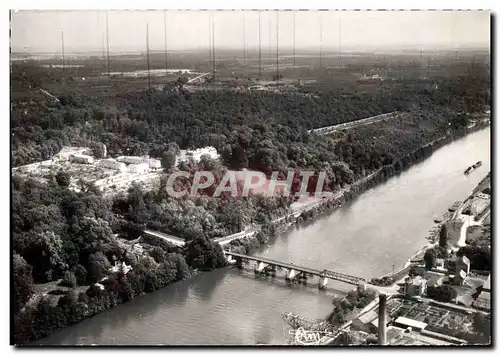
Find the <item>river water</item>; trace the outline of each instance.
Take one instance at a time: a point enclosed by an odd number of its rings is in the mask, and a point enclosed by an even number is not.
[[[436,151],[430,158],[368,191],[331,214],[321,217],[313,222],[282,234],[256,254],[318,269],[324,268],[366,278],[378,276],[392,271],[393,264],[397,269],[419,248],[426,243],[425,237],[432,226],[434,217],[442,215],[454,201],[465,199],[490,169],[490,128],[471,134]],[[316,278],[307,285],[287,286],[281,271],[275,278],[256,279],[252,270],[224,269],[206,273],[143,296],[40,340],[36,344],[67,345],[83,344],[124,345],[231,345],[285,344],[290,337],[286,325],[281,318],[282,312],[292,312],[308,318],[323,318],[332,310],[332,297],[342,295],[354,286],[329,282],[327,291],[318,291]],[[482,159],[482,166],[466,177],[463,170]]]

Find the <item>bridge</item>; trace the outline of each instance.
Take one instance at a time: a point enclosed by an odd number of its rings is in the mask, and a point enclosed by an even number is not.
[[[147,229],[144,230],[144,235],[150,237],[162,239],[173,244],[177,246],[184,246],[185,242],[183,239],[167,234],[160,232]]]
[[[319,277],[319,288],[321,289],[325,288],[329,279],[356,285],[367,283],[367,279],[340,273],[328,270],[320,270],[279,261],[267,258],[247,255],[224,250],[224,253],[229,263],[234,263],[241,268],[244,262],[253,261],[255,262],[255,273],[266,274],[270,273],[274,275],[279,267],[286,272],[285,276],[286,280],[293,282],[310,277],[317,276]]]

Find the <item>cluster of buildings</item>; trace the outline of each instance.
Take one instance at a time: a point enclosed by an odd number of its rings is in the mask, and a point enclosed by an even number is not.
[[[406,277],[402,288],[402,293],[410,297],[426,296],[426,291],[428,286],[441,286],[445,284],[452,285],[463,286],[470,272],[470,260],[465,256],[458,257],[450,264],[453,264],[453,273],[447,275],[443,275],[430,281],[419,275],[413,277],[409,276]],[[446,270],[444,264],[444,259],[437,259],[436,271],[443,272]]]

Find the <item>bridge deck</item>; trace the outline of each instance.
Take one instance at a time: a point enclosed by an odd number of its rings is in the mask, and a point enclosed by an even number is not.
[[[267,264],[279,266],[284,268],[291,269],[302,272],[322,277],[326,277],[335,280],[355,284],[366,281],[365,279],[358,277],[340,273],[328,270],[319,270],[301,266],[294,264],[283,262],[278,261],[271,259],[262,257],[252,256],[225,251],[226,255],[230,255],[234,257],[238,257],[265,263]]]
[[[174,243],[183,244],[181,245],[185,244],[185,240],[165,233],[160,232],[147,229],[145,229],[144,232],[144,234],[150,235],[152,236],[161,238]]]
[[[277,261],[275,260],[262,257],[251,256],[247,255],[230,252],[226,251],[226,255],[230,255],[234,257],[240,257],[246,259],[257,261],[282,267],[291,269],[302,272],[319,276],[324,272],[321,270],[314,269],[284,262]]]

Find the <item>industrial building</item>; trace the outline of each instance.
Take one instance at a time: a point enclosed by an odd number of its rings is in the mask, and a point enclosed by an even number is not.
[[[149,171],[149,164],[147,163],[139,163],[137,164],[132,164],[128,166],[128,171],[131,173],[145,173]]]
[[[148,154],[144,156],[121,156],[116,158],[117,161],[122,162],[128,164],[148,164],[149,168],[152,169],[160,169],[161,167],[161,161],[157,159],[150,158]]]
[[[98,161],[98,166],[109,169],[118,170],[116,171],[124,172],[126,169],[126,165],[123,163],[119,162],[114,159],[110,158],[106,159],[103,159]]]

